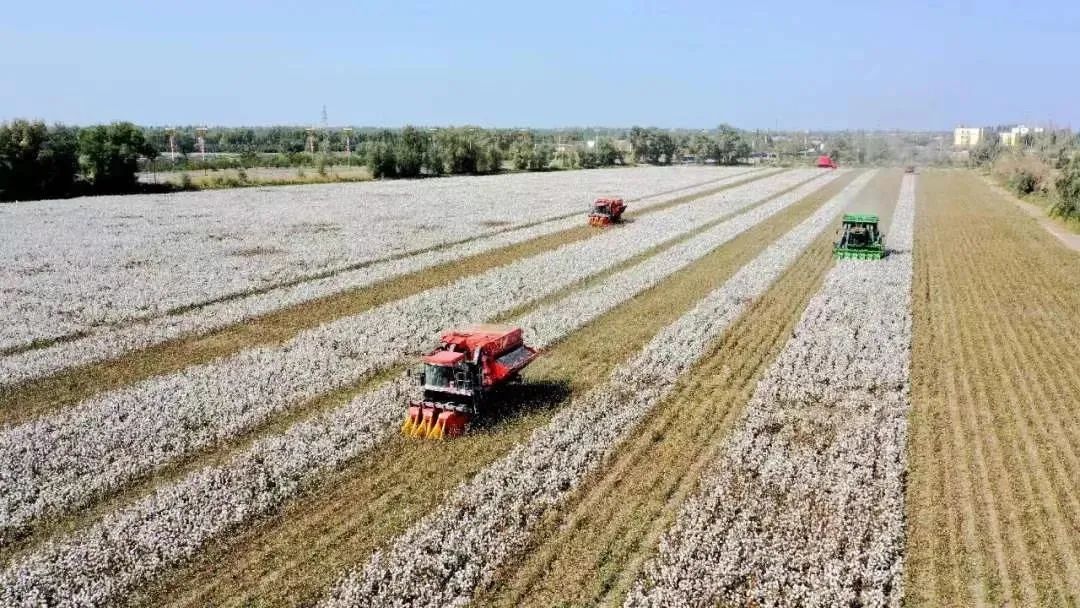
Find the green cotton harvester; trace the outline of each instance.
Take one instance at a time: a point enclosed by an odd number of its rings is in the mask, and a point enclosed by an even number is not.
[[[879,219],[877,215],[869,214],[844,214],[843,219],[843,225],[839,235],[839,240],[834,243],[834,258],[841,259],[877,260],[885,257],[884,236],[878,229]]]

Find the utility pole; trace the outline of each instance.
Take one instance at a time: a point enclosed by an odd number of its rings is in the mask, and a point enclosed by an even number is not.
[[[170,152],[170,157],[172,162],[175,163],[177,157],[175,141],[175,128],[167,128],[166,131],[168,137],[168,141]]]

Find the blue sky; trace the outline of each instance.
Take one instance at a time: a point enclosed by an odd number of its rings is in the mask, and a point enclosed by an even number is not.
[[[325,103],[331,124],[399,126],[404,124],[554,127],[576,125],[710,127],[724,121],[743,128],[951,128],[955,123],[982,124],[1049,121],[1080,128],[1080,3],[862,1],[622,2],[350,2],[324,0],[302,3],[192,0],[161,2],[11,0],[0,13],[0,120],[23,117],[82,124],[124,119],[146,124],[266,125],[316,123]]]

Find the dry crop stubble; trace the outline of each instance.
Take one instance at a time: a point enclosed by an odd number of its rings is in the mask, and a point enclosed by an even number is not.
[[[496,423],[494,427],[462,439],[436,445],[398,440],[354,462],[319,485],[318,490],[290,503],[277,515],[227,541],[212,545],[192,564],[139,598],[141,603],[153,605],[163,602],[184,605],[239,605],[257,598],[283,604],[315,599],[343,569],[364,561],[372,551],[387,542],[440,502],[442,496],[510,449],[551,418],[553,408],[570,394],[580,393],[605,377],[613,364],[628,357],[655,333],[742,266],[775,237],[848,184],[855,175],[841,177],[808,198],[745,233],[648,291],[644,292],[566,339],[528,369],[528,378],[551,392],[533,408]]]
[[[1080,414],[1080,260],[977,178],[965,172],[928,172],[922,187],[915,276],[912,433],[908,495],[908,604],[916,606],[1019,605],[1059,606],[1080,603],[1080,504],[1078,498]]]
[[[12,386],[0,386],[0,424],[16,424],[63,408],[98,394],[140,381],[153,376],[175,372],[190,366],[202,364],[249,348],[283,343],[301,332],[340,318],[358,314],[386,303],[557,248],[564,245],[595,236],[600,232],[583,225],[436,265],[430,268],[387,279],[370,286],[343,291],[263,314],[223,328],[171,340],[105,360],[76,366],[45,377],[31,380]],[[642,210],[629,209],[628,216],[632,218],[645,216],[775,175],[769,172],[756,172],[715,187],[683,195],[673,194],[670,199]]]
[[[645,559],[652,554],[662,532],[669,527],[683,499],[693,490],[703,466],[710,462],[724,435],[751,395],[758,378],[781,349],[810,297],[817,291],[831,263],[832,230],[821,236],[798,261],[725,335],[712,354],[680,382],[678,390],[652,413],[604,467],[585,480],[572,500],[545,519],[523,559],[508,565],[494,583],[478,595],[476,602],[483,605],[530,606],[615,604],[621,601]],[[879,173],[848,211],[870,209],[888,217],[897,199],[901,175],[899,170]]]

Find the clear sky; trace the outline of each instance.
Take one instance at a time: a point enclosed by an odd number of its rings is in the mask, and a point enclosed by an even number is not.
[[[143,124],[267,125],[316,123],[325,103],[331,124],[398,126],[404,124],[556,127],[575,125],[709,127],[724,121],[743,128],[886,128],[947,129],[959,123],[1053,122],[1080,128],[1080,2],[886,2],[766,1],[654,2],[620,1],[460,2],[230,1],[8,0],[0,11],[0,120],[23,117],[82,124],[124,119]]]

